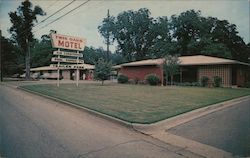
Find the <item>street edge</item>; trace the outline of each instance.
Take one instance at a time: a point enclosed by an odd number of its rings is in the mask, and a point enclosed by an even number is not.
[[[133,127],[132,123],[125,121],[109,115],[93,110],[82,106],[80,106],[76,104],[70,103],[72,102],[65,101],[61,99],[49,96],[50,95],[46,95],[41,93],[26,89],[22,87],[19,86],[17,87],[16,88],[32,94],[47,98],[48,99],[50,99],[57,102],[61,103],[65,105],[69,105],[74,107],[78,109],[84,110],[86,112],[90,114],[92,114],[98,117],[100,117],[104,119],[108,120],[114,123],[117,123],[121,125],[129,128],[133,128]]]
[[[145,134],[149,135],[152,133],[147,131],[149,131],[153,130],[158,127],[162,127],[164,123],[165,124],[171,124],[165,129],[169,129],[171,128],[198,118],[209,114],[226,108],[233,105],[235,103],[245,101],[248,99],[250,99],[250,95],[245,96],[229,100],[197,109],[176,116],[157,122],[149,124],[145,124],[133,123],[126,121],[120,119],[88,108],[57,98],[37,92],[18,86],[17,87],[13,87],[11,88],[16,88],[24,91],[44,97],[58,102],[78,108],[78,109],[82,109],[91,114],[93,114],[102,118],[110,121],[136,130]]]

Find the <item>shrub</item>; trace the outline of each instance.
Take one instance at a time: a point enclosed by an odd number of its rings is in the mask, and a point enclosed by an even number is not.
[[[121,74],[120,76],[119,74],[117,81],[118,79],[118,83],[127,83],[128,81],[128,77],[125,75]]]
[[[201,79],[201,86],[204,87],[208,86],[208,84],[209,78],[206,76],[202,76]]]
[[[129,79],[128,82],[130,84],[136,84],[134,79]]]
[[[250,81],[249,81],[245,83],[245,87],[248,88],[250,88]]]
[[[156,85],[160,83],[160,81],[159,77],[155,74],[150,74],[146,76],[146,80],[148,84],[149,83],[151,85]]]
[[[137,78],[136,76],[134,80],[135,84],[138,84],[140,80],[139,80],[138,76]]]
[[[192,82],[192,84],[191,82],[192,86],[199,87],[200,85],[200,83],[198,82]]]
[[[214,76],[213,79],[213,86],[216,87],[221,87],[222,82],[222,78],[218,76]]]

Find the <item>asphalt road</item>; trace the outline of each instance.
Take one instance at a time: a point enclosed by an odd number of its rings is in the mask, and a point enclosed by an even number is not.
[[[184,150],[156,140],[150,137],[146,136],[127,128],[117,124],[95,116],[78,109],[47,99],[19,90],[0,85],[0,155],[9,158],[60,158],[105,157],[109,158],[116,157],[126,158],[135,157],[173,158],[171,157],[180,158],[185,156],[174,152]]]
[[[250,156],[250,100],[247,100],[231,107],[222,110],[191,121],[187,123],[178,126],[170,129],[167,132],[200,142],[204,144],[210,145],[232,153],[237,156]]]

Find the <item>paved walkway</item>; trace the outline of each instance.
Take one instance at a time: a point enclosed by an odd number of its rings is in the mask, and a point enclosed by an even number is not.
[[[221,149],[232,153],[238,156],[250,156],[250,100],[245,100],[247,101],[242,102],[230,107],[210,114],[194,120],[178,126],[167,130],[167,132],[189,139]]]

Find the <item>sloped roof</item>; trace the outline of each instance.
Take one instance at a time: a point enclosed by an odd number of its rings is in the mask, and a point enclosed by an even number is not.
[[[181,66],[196,65],[209,65],[226,64],[238,64],[247,65],[249,66],[250,64],[241,62],[234,60],[227,59],[215,57],[213,57],[202,55],[196,55],[192,56],[185,56],[179,57],[180,63]],[[151,59],[138,61],[117,65],[113,68],[118,68],[124,66],[134,66],[151,65],[161,65],[164,61],[164,59],[162,58],[158,59]]]

